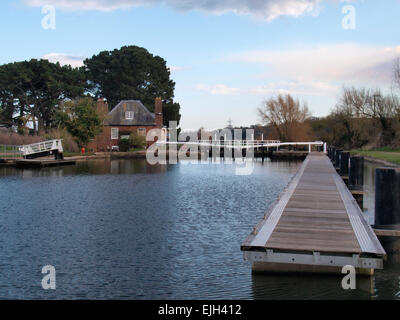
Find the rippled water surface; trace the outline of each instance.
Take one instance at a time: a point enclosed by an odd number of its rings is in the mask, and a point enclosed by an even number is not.
[[[339,277],[264,275],[251,275],[251,265],[243,261],[240,246],[271,203],[283,189],[299,166],[298,162],[274,162],[256,163],[252,176],[235,176],[235,166],[226,164],[150,166],[141,160],[94,160],[87,162],[79,162],[76,166],[36,170],[19,170],[8,167],[0,167],[0,298],[37,299],[49,298],[76,299],[128,299],[298,299],[397,298],[399,283],[397,262],[392,258],[384,271],[379,272],[372,278],[360,280],[356,291],[346,292],[341,289]],[[57,289],[45,291],[41,287],[41,267],[49,264],[55,266],[57,273]]]

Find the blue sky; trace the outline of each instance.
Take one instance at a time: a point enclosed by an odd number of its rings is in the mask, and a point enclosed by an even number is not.
[[[308,104],[313,114],[317,116],[327,115],[335,104],[343,85],[378,87],[389,91],[392,84],[392,67],[394,59],[400,56],[400,0],[374,0],[355,1],[323,0],[162,0],[101,0],[97,1],[81,0],[18,0],[0,2],[0,33],[3,45],[0,51],[0,63],[4,63],[44,57],[50,60],[79,65],[83,59],[104,50],[111,50],[126,45],[143,46],[151,52],[164,58],[171,69],[171,76],[176,83],[175,100],[181,104],[182,127],[196,129],[202,126],[209,128],[224,127],[230,118],[234,125],[249,125],[259,122],[257,110],[265,99],[280,93],[289,93]],[[56,12],[56,29],[42,29],[43,5],[54,5]],[[342,20],[347,15],[342,13],[343,7],[351,5],[355,11],[355,29],[343,29]]]

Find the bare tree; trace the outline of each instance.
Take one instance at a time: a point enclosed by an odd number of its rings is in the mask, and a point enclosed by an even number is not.
[[[397,97],[392,94],[384,96],[379,89],[372,90],[363,88],[359,89],[353,87],[351,88],[343,88],[343,92],[335,109],[334,113],[342,119],[351,141],[351,145],[358,145],[362,136],[365,135],[365,129],[360,126],[361,123],[365,125],[366,121],[360,121],[360,119],[370,119],[378,125],[381,131],[380,144],[385,146],[391,144],[396,135],[395,125],[394,123],[396,116],[399,112],[400,105]]]
[[[305,122],[311,115],[307,105],[305,104],[301,105],[299,101],[294,99],[290,94],[280,95],[264,101],[263,106],[257,110],[263,123],[273,125],[281,141],[296,141],[306,139],[307,131]]]
[[[362,110],[366,99],[366,95],[365,91],[357,91],[353,89],[344,88],[342,95],[339,100],[339,101],[331,113],[331,121],[328,125],[332,127],[330,130],[335,132],[334,141],[343,147],[351,149],[355,147],[360,147],[368,142],[368,138],[365,137],[366,130],[364,130],[364,121],[361,121],[362,115]]]

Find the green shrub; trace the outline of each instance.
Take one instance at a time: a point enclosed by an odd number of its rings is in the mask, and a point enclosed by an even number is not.
[[[136,132],[132,132],[130,135],[129,142],[130,140],[131,146],[132,148],[139,149],[144,149],[146,145],[146,139],[145,137],[140,135]]]
[[[128,150],[132,147],[130,139],[120,139],[119,142],[119,151],[121,152],[125,152],[130,151]]]

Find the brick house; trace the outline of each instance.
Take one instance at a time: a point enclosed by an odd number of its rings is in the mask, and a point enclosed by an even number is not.
[[[151,113],[139,100],[123,100],[116,105],[109,113],[108,110],[108,104],[102,99],[97,100],[97,112],[102,120],[104,118],[102,125],[102,132],[88,144],[87,149],[90,152],[102,152],[111,151],[112,146],[118,146],[120,139],[129,138],[129,136],[133,131],[145,137],[150,129],[162,129],[163,123],[162,106],[162,102],[161,98],[155,98],[155,104],[154,113]]]

